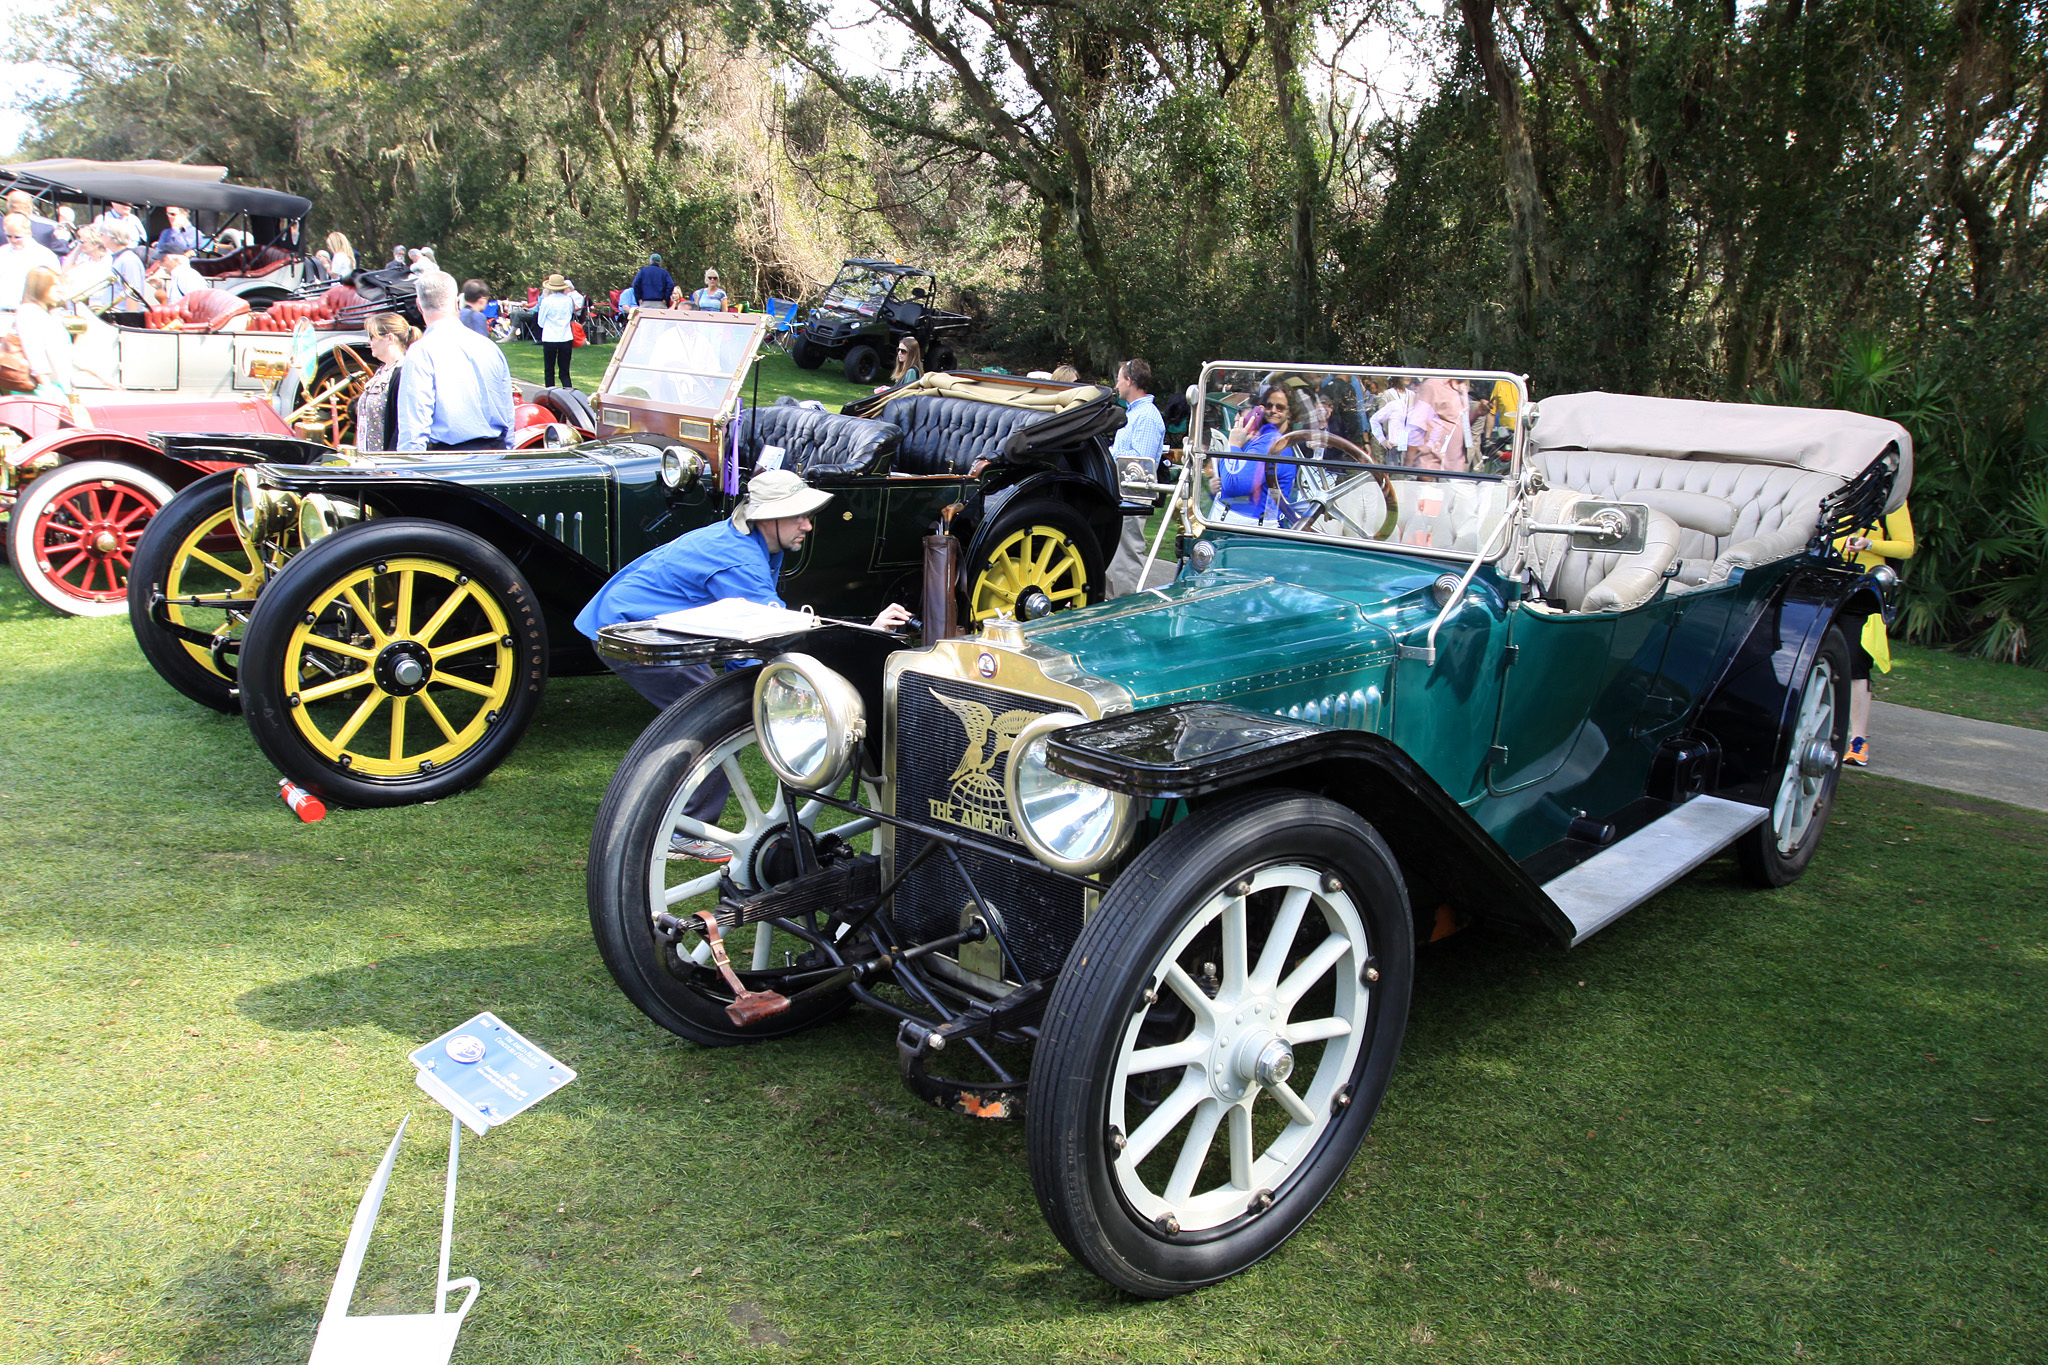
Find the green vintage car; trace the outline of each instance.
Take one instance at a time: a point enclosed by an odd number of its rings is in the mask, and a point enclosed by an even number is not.
[[[616,353],[591,421],[602,438],[534,449],[474,454],[354,454],[311,466],[259,463],[201,480],[168,505],[143,537],[130,578],[131,617],[141,649],[170,685],[204,705],[244,714],[258,743],[284,774],[333,803],[376,807],[436,799],[475,784],[500,763],[534,715],[548,676],[602,669],[572,619],[610,574],[653,547],[728,515],[756,468],[790,467],[835,496],[800,553],[785,562],[780,592],[791,605],[867,619],[886,603],[921,601],[927,537],[944,528],[958,610],[968,620],[1007,611],[1027,617],[1100,599],[1124,508],[1107,456],[1107,437],[1124,419],[1115,397],[1099,389],[988,376],[935,375],[843,416],[786,400],[753,408],[742,392],[765,324],[761,315],[642,310]]]
[[[1434,410],[1396,464],[1309,420],[1251,457],[1289,497],[1252,515],[1189,488],[1173,584],[1032,623],[994,619],[974,635],[897,653],[868,633],[830,627],[722,641],[634,623],[609,629],[599,648],[641,661],[761,657],[660,716],[626,757],[600,810],[588,866],[590,911],[599,948],[621,989],[658,1024],[711,1046],[787,1035],[858,1004],[899,1021],[898,1063],[915,1093],[963,1115],[1026,1119],[1031,1176],[1046,1218],[1073,1255],[1129,1293],[1165,1297],[1232,1275],[1276,1249],[1337,1185],[1380,1103],[1401,1046],[1418,946],[1476,922],[1568,949],[1724,849],[1761,885],[1789,883],[1816,854],[1839,773],[1857,628],[1884,607],[1886,581],[1845,564],[1831,539],[1905,498],[1912,448],[1902,427],[1854,414],[1588,394],[1548,397],[1535,417],[1514,375],[1421,371]],[[1266,394],[1394,373],[1363,367],[1210,365],[1200,395]],[[697,786],[718,772],[745,788],[715,827],[682,814]],[[669,858],[674,832],[727,846],[721,866]],[[1508,424],[1502,460],[1467,453],[1465,436],[1491,419]],[[1195,456],[1195,475],[1243,476],[1228,451]]]

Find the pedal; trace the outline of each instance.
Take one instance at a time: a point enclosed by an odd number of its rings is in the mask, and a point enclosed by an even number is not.
[[[714,964],[735,995],[734,1001],[724,1009],[735,1027],[743,1028],[788,1011],[789,1000],[775,991],[757,992],[748,990],[732,968],[721,934],[717,913],[709,909],[696,912],[696,917],[703,926],[702,931],[711,949]]]

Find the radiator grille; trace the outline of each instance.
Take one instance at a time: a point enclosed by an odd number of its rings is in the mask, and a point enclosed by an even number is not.
[[[895,711],[896,814],[965,830],[981,838],[1020,849],[1001,794],[1008,753],[982,767],[990,752],[1029,718],[1066,707],[1041,699],[909,672],[900,677]],[[973,850],[961,850],[960,857],[976,887],[999,913],[1009,944],[1030,979],[1057,972],[1082,928],[1085,893],[1081,887],[1045,872],[1027,869]],[[956,932],[968,894],[950,860],[937,853],[911,874],[893,899],[898,929],[916,940]],[[898,832],[896,842],[898,862],[913,856],[923,843],[914,833]]]

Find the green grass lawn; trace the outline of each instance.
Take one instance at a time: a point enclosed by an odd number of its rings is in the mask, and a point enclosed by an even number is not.
[[[1888,674],[1873,673],[1873,696],[1883,701],[2018,726],[2048,730],[2048,672],[1963,656],[1947,650],[1892,644],[1892,671]]]
[[[425,807],[295,821],[241,721],[186,704],[143,664],[124,621],[53,618],[0,574],[0,926],[0,1051],[0,1361],[303,1362],[355,1204],[399,1118],[415,1119],[357,1297],[358,1311],[430,1310],[446,1121],[411,1084],[406,1051],[481,1008],[494,1009],[582,1073],[570,1088],[466,1151],[453,1268],[484,1283],[455,1358],[462,1362],[909,1361],[1381,1362],[2038,1361],[2047,1335],[2048,817],[1861,775],[1847,787],[1816,864],[1792,889],[1762,894],[1717,862],[1568,956],[1468,933],[1425,952],[1404,1059],[1372,1137],[1332,1201],[1276,1256],[1229,1284],[1163,1305],[1124,1300],[1070,1262],[1039,1220],[1017,1126],[983,1126],[925,1108],[898,1084],[890,1023],[864,1013],[784,1044],[709,1052],[661,1033],[615,990],[592,947],[582,893],[588,824],[615,763],[652,711],[611,678],[557,681],[522,748],[477,791]]]
[[[815,371],[800,370],[784,353],[765,349],[758,360],[758,401],[752,376],[743,392],[748,405],[769,403],[786,394],[802,399],[816,399],[835,412],[845,404],[872,393],[872,388],[845,383],[839,364],[830,361]],[[610,344],[577,348],[572,359],[573,386],[592,396],[597,392],[616,345]],[[537,344],[515,341],[501,344],[514,378],[534,384],[543,383],[544,375],[541,351]]]

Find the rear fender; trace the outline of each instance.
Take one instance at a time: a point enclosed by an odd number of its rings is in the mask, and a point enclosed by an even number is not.
[[[991,529],[1000,521],[1002,509],[1013,501],[1024,502],[1046,497],[1067,504],[1079,512],[1093,530],[1105,565],[1116,552],[1121,531],[1121,504],[1096,480],[1069,470],[1050,469],[1037,471],[978,499],[978,518],[965,537],[966,547],[962,563],[979,563],[978,557],[992,548]]]
[[[1424,938],[1429,938],[1440,906],[1449,906],[1453,921],[1485,920],[1518,936],[1567,948],[1576,933],[1569,919],[1536,883],[1423,768],[1392,741],[1376,733],[1321,727],[1210,702],[1188,702],[1059,730],[1048,740],[1047,762],[1057,772],[1145,799],[1203,802],[1224,794],[1265,787],[1318,793],[1358,813],[1384,837],[1400,863]]]
[[[1749,630],[1710,689],[1694,728],[1712,738],[1721,748],[1720,783],[1714,794],[1733,800],[1768,806],[1771,777],[1781,764],[1780,743],[1797,700],[1794,682],[1806,675],[1830,627],[1841,621],[1854,644],[1866,617],[1882,611],[1882,597],[1866,575],[1815,562],[1790,571],[1751,622]]]

